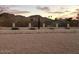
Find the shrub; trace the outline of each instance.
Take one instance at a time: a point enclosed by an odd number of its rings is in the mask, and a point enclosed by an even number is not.
[[[10,29],[15,30],[19,30],[19,28],[15,27],[14,29],[13,27]]]
[[[50,29],[55,29],[53,28],[47,28]]]
[[[31,30],[35,30],[35,28],[31,27],[32,28],[28,28]]]
[[[70,29],[70,27],[65,27],[65,29]]]

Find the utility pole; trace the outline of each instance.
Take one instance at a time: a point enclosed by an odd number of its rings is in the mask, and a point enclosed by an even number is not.
[[[38,29],[40,29],[40,18],[38,16]]]

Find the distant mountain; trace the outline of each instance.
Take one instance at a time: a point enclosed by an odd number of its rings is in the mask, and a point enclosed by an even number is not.
[[[23,27],[28,26],[28,23],[31,22],[33,26],[37,26],[38,19],[40,19],[41,24],[47,22],[48,21],[52,22],[51,21],[51,20],[45,17],[43,17],[39,15],[34,15],[27,17],[20,15],[16,15],[7,13],[3,13],[1,14],[0,15],[0,26],[5,26],[9,27],[13,25],[12,24],[14,21],[16,24],[16,26],[22,26]],[[41,26],[42,26],[43,25],[41,25]]]
[[[39,15],[33,15],[28,17],[34,21],[38,21],[39,18],[41,22],[50,21],[52,20],[45,17],[43,17]]]

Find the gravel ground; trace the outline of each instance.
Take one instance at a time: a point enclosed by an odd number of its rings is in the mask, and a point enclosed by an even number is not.
[[[52,54],[58,53],[56,54],[63,53],[71,54],[74,53],[72,54],[79,53],[79,33],[75,32],[69,32],[70,30],[67,32],[55,32],[49,31],[51,32],[47,31],[47,32],[42,31],[44,32],[38,31],[25,31],[23,32],[25,33],[20,33],[24,31],[13,31],[8,30],[10,31],[6,30],[0,30],[0,53],[30,53],[28,54],[33,53],[41,53],[39,54],[43,53],[47,54],[48,53],[54,53]]]

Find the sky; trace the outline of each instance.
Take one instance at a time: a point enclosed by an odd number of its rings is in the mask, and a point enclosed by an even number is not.
[[[28,16],[35,15],[41,15],[43,17],[47,17],[52,19],[57,18],[66,18],[71,17],[75,18],[79,12],[79,5],[0,5],[0,12],[3,13],[1,12],[11,13],[16,15],[20,15],[28,17]],[[53,17],[50,17],[51,16]]]

